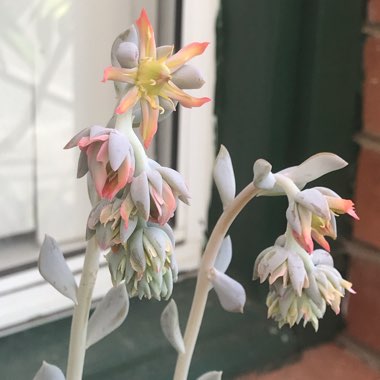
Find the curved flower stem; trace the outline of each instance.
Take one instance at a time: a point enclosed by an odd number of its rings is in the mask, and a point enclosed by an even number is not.
[[[116,120],[115,129],[116,129],[123,133],[128,137],[129,141],[133,148],[135,157],[135,176],[138,176],[143,170],[144,172],[146,165],[147,167],[148,158],[144,148],[134,131],[132,123],[132,110],[131,110],[119,115],[118,115]]]
[[[252,198],[256,196],[259,190],[251,183],[244,188],[223,212],[213,230],[202,257],[200,268],[198,274],[196,287],[192,305],[187,324],[184,337],[185,349],[185,353],[178,355],[176,367],[173,380],[186,380],[187,378],[190,365],[205,309],[209,290],[209,284],[208,275],[209,271],[214,265],[218,253],[224,238],[229,228],[234,220],[240,212]]]
[[[100,250],[94,236],[88,242],[85,255],[84,265],[77,296],[78,300],[78,304],[75,306],[74,311],[71,328],[69,350],[66,378],[68,380],[81,380],[83,371],[84,362],[86,347],[87,329],[89,313],[91,304],[93,290],[97,276],[99,265]]]

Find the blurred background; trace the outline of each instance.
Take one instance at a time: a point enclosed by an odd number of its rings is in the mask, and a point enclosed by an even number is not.
[[[311,326],[278,329],[275,323],[267,319],[265,302],[267,287],[251,281],[253,263],[256,256],[285,230],[285,199],[257,199],[245,209],[230,230],[235,255],[228,273],[244,284],[248,298],[244,315],[230,315],[223,311],[214,296],[210,297],[190,375],[190,380],[209,370],[224,369],[223,379],[272,379],[305,380],[323,377],[333,380],[380,379],[380,236],[379,232],[380,188],[380,0],[211,0],[206,3],[199,0],[100,0],[95,3],[89,0],[54,0],[18,1],[2,0],[0,4],[0,120],[2,132],[0,136],[0,366],[3,379],[32,378],[44,359],[65,369],[69,335],[71,306],[43,282],[36,269],[39,247],[46,232],[58,240],[74,273],[79,277],[84,245],[84,228],[89,210],[85,182],[75,179],[77,152],[61,150],[75,132],[94,124],[106,125],[113,111],[115,101],[112,84],[100,84],[103,70],[109,63],[109,52],[114,38],[136,20],[142,7],[146,8],[155,29],[159,45],[175,43],[176,49],[191,41],[209,40],[212,46],[195,62],[202,70],[208,84],[199,92],[214,99],[213,103],[191,111],[182,108],[160,128],[156,143],[151,152],[162,164],[177,168],[187,179],[192,195],[192,207],[179,209],[174,225],[182,274],[173,296],[179,306],[181,325],[184,329],[195,283],[194,276],[205,239],[223,209],[210,179],[214,155],[221,143],[227,147],[233,160],[238,189],[242,189],[252,178],[252,165],[257,158],[264,158],[271,162],[275,171],[298,163],[320,151],[332,151],[351,163],[346,169],[323,178],[321,184],[330,187],[346,198],[354,198],[361,220],[353,226],[347,217],[338,218],[339,239],[332,244],[333,260],[358,293],[345,300],[341,316],[328,311],[316,334]],[[159,316],[166,303],[133,300],[127,321],[116,331],[87,352],[84,379],[171,379],[176,356],[160,331]],[[107,268],[103,262],[94,298],[99,299],[111,286]]]

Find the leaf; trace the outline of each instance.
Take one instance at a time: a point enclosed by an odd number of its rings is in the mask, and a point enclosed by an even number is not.
[[[131,237],[129,241],[130,262],[133,269],[137,272],[141,273],[145,271],[147,264],[143,244],[143,231],[141,228],[137,228]]]
[[[87,157],[86,150],[85,152],[84,150],[80,152],[79,160],[78,161],[77,174],[77,178],[82,178],[88,171]]]
[[[123,42],[129,42],[134,44],[138,47],[138,37],[136,29],[134,25],[132,25],[132,26],[123,32],[117,37],[113,43],[111,50],[111,58],[112,66],[114,66],[119,67],[120,65],[117,59],[117,52],[119,45]]]
[[[138,210],[140,215],[146,220],[148,220],[150,212],[150,196],[149,185],[147,175],[144,170],[141,174],[133,179],[130,190],[132,199]]]
[[[312,261],[315,266],[322,265],[326,265],[332,267],[334,267],[334,263],[331,254],[321,249],[316,249],[318,250],[314,250],[310,256],[310,257]]]
[[[241,284],[234,280],[230,277],[225,274],[220,272],[214,268],[210,272],[210,280],[213,285],[216,292],[221,305],[226,311],[233,312],[238,312],[243,313],[243,309],[246,301],[246,296],[245,291]]]
[[[299,296],[301,296],[304,285],[307,280],[307,274],[304,263],[300,256],[296,252],[290,251],[288,254],[288,269],[289,275],[291,282],[293,288]]]
[[[185,347],[182,335],[180,329],[178,317],[178,311],[176,303],[173,298],[167,305],[163,311],[161,315],[160,321],[162,330],[165,336],[170,343],[176,350],[179,353],[185,353]]]
[[[65,377],[61,370],[56,366],[50,364],[44,361],[43,362],[40,368],[34,377],[33,380],[65,380]]]
[[[234,172],[231,159],[229,154],[226,148],[222,144],[216,160],[213,173],[214,179],[224,207],[225,209],[228,205],[235,197],[236,188]]]
[[[222,372],[220,371],[211,371],[204,374],[197,378],[197,380],[221,380],[222,378]]]
[[[86,349],[105,337],[120,326],[127,316],[129,308],[129,298],[127,293],[125,284],[123,283],[115,287],[111,288],[95,309],[89,320],[86,347]]]
[[[299,192],[294,198],[297,203],[308,209],[318,216],[328,220],[330,217],[330,211],[328,203],[326,198],[321,192],[314,188],[310,188]]]
[[[253,179],[253,183],[256,188],[260,189],[271,190],[274,186],[276,181],[274,176],[272,172],[271,173],[272,166],[269,162],[263,159],[259,159],[255,161],[253,168],[254,177]]]
[[[123,222],[120,223],[120,237],[123,244],[124,242],[124,245],[135,230],[137,225],[138,219],[137,215],[136,217],[130,217],[128,221],[128,226],[129,227],[125,228],[125,223]]]
[[[45,235],[45,238],[41,247],[38,263],[39,272],[43,278],[62,294],[77,304],[77,286],[74,277],[65,260],[62,252],[57,243],[52,237]]]
[[[230,236],[226,236],[224,239],[217,256],[215,262],[214,267],[219,271],[223,273],[225,273],[231,261],[232,257],[232,242]]]
[[[110,165],[113,171],[117,171],[125,159],[128,153],[129,143],[127,137],[120,133],[116,129],[109,134],[109,141],[108,152]]]
[[[182,200],[187,204],[188,204],[188,198],[190,198],[190,195],[187,187],[185,183],[184,179],[180,173],[173,169],[166,167],[161,167],[157,169],[158,171],[173,190],[178,193],[178,195],[182,196],[181,199]]]
[[[324,153],[319,153],[312,156],[299,165],[294,167],[288,168],[278,173],[285,175],[294,181],[301,190],[307,183],[312,181],[330,172],[338,170],[343,168],[347,166],[347,162],[338,156],[332,153],[322,152]]]
[[[123,255],[124,250],[119,248],[119,252],[115,253],[111,250],[109,252],[105,257],[107,261],[109,270],[111,275],[111,278],[113,286],[118,286],[125,276],[126,257],[124,253]]]

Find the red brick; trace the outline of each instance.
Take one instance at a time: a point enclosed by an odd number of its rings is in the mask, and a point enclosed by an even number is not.
[[[380,248],[380,152],[373,151],[363,148],[359,154],[357,176],[355,196],[356,209],[361,221],[354,222],[354,236],[356,239],[366,243],[376,248]]]
[[[357,293],[349,296],[348,308],[346,317],[348,334],[355,340],[380,353],[380,299],[379,295],[380,283],[380,260],[376,260],[365,258],[354,257],[351,262],[350,269],[349,280],[353,283],[353,287]]]
[[[380,380],[380,372],[369,367],[366,363],[349,352],[333,344],[327,344],[322,346],[305,351],[300,361],[296,363],[288,365],[280,369],[268,373],[262,374],[252,373],[239,378],[236,380],[319,380],[323,379],[334,380]]]
[[[380,136],[380,109],[379,105],[380,103],[380,38],[368,37],[365,44],[364,51],[364,69],[365,73],[364,75],[363,100],[364,130],[376,136]]]
[[[367,7],[368,21],[371,23],[379,23],[380,21],[380,0],[369,0],[368,3]]]

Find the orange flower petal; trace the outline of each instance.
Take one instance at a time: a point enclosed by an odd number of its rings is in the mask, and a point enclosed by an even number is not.
[[[134,84],[137,72],[136,68],[131,69],[119,68],[111,66],[108,66],[104,71],[104,75],[102,81],[102,82],[106,82],[108,80],[118,81],[126,83]]]
[[[333,197],[327,196],[326,197],[329,206],[332,211],[337,213],[340,214],[346,213],[353,217],[354,219],[359,220],[359,218],[355,211],[354,207],[354,203],[351,200]]]
[[[309,254],[313,252],[314,248],[313,239],[312,241],[311,235],[305,234],[298,234],[293,230],[292,232],[295,239]]]
[[[315,231],[312,231],[311,234],[313,239],[324,249],[328,252],[330,252],[330,246],[326,239],[325,239],[323,235],[320,234]]]
[[[144,143],[144,147],[147,149],[149,147],[152,140],[157,130],[157,125],[158,121],[159,111],[158,107],[153,109],[145,99],[141,99],[140,104],[141,102],[142,120],[140,126],[141,135]],[[158,97],[154,97],[154,103],[158,104]]]
[[[161,91],[160,95],[176,100],[182,105],[187,108],[198,107],[212,100],[206,97],[200,98],[193,97],[183,91],[176,86],[172,82],[168,82]]]
[[[179,50],[178,52],[167,59],[166,64],[170,71],[172,73],[182,66],[194,57],[203,53],[209,44],[208,42],[198,43],[200,42],[193,42]]]
[[[136,22],[139,31],[140,49],[140,60],[146,57],[156,58],[156,46],[153,27],[152,26],[145,10],[143,9],[138,20]]]
[[[140,97],[138,89],[135,85],[134,87],[131,88],[121,100],[118,106],[115,111],[116,114],[122,114],[124,113],[131,108],[136,104]]]

